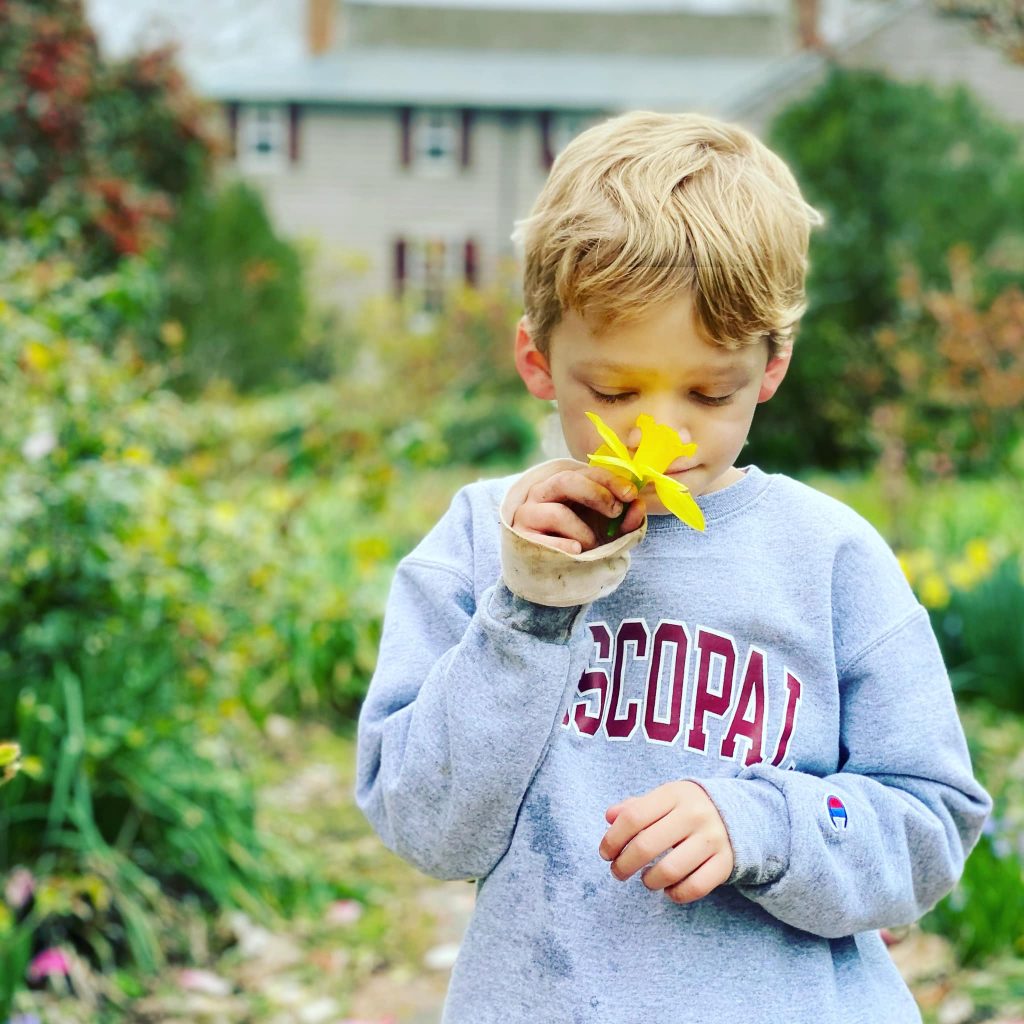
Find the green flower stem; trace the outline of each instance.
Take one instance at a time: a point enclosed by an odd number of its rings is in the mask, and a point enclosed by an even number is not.
[[[629,509],[629,504],[624,504],[622,511],[616,516],[608,519],[607,525],[605,529],[605,539],[609,541],[615,539],[618,535],[622,523]],[[643,489],[643,481],[633,476],[632,481],[637,490],[638,494]]]

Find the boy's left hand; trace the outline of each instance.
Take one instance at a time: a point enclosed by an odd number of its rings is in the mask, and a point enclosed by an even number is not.
[[[609,808],[605,813],[610,826],[599,847],[600,856],[612,862],[611,871],[616,878],[624,880],[663,854],[659,862],[643,872],[642,881],[651,890],[663,890],[668,898],[680,904],[691,903],[707,895],[730,877],[734,864],[734,855],[725,825],[717,809],[705,791],[694,782],[679,781],[665,784],[642,796],[631,798]]]

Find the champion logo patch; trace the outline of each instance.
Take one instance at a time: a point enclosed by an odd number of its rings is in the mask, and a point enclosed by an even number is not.
[[[829,795],[826,799],[827,808],[831,825],[834,830],[838,831],[845,830],[848,825],[848,817],[846,808],[842,800],[837,796],[833,795]]]

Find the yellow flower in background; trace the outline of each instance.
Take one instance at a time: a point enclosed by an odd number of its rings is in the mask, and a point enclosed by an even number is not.
[[[21,747],[15,742],[6,741],[0,743],[0,786],[12,780],[21,768]]]
[[[922,603],[930,609],[944,608],[949,603],[951,596],[949,588],[945,580],[936,573],[928,573],[919,583],[919,596]]]
[[[981,572],[986,573],[993,568],[993,558],[990,546],[984,539],[976,538],[968,542],[964,551],[967,562]]]
[[[38,341],[29,341],[25,346],[22,352],[22,364],[30,370],[39,373],[45,372],[56,364],[56,356],[52,348]]]
[[[588,417],[594,425],[605,444],[588,456],[590,465],[604,466],[621,478],[630,480],[640,489],[649,484],[653,484],[659,500],[667,510],[695,529],[702,531],[706,528],[703,514],[684,483],[664,474],[666,470],[677,458],[693,456],[697,449],[696,444],[684,444],[676,431],[666,425],[656,423],[649,415],[640,415],[635,422],[641,432],[641,441],[634,454],[630,455],[627,447],[610,427],[606,425],[596,413],[586,412]]]

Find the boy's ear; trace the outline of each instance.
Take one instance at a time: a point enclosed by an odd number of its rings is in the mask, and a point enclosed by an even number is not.
[[[757,402],[762,403],[767,401],[773,397],[785,376],[791,362],[792,348],[783,351],[769,360],[763,376]]]
[[[548,359],[535,345],[526,316],[518,322],[515,344],[515,364],[517,371],[531,394],[539,399],[555,399],[555,391]]]

